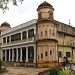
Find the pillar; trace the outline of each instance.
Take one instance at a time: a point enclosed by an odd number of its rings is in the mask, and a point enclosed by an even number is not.
[[[34,63],[36,63],[36,44],[34,47]]]
[[[9,62],[10,60],[10,48],[9,50]]]
[[[10,37],[10,43],[11,41],[11,35]]]
[[[45,51],[43,46],[43,61],[45,61]]]
[[[58,47],[56,42],[56,60],[58,60]]]
[[[22,48],[20,48],[20,62],[22,62]]]
[[[5,61],[7,61],[7,50],[5,50]]]
[[[50,47],[48,45],[48,61],[50,61]]]
[[[27,40],[28,38],[28,31],[26,31],[27,33]]]
[[[28,62],[28,47],[26,47],[26,62]]]
[[[21,41],[22,39],[22,31],[21,33]]]
[[[14,61],[14,49],[12,49],[12,61]]]
[[[18,47],[16,50],[16,61],[18,61]]]

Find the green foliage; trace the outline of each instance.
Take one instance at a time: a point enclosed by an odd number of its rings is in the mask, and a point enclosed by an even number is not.
[[[1,69],[2,65],[3,67],[3,62],[0,58],[0,71]]]
[[[3,12],[3,13],[7,10],[9,9],[8,4],[11,3],[15,6],[17,6],[19,1],[21,3],[24,1],[22,0],[0,0],[0,8]]]
[[[50,74],[49,70],[48,72],[43,75],[50,75]]]
[[[50,70],[50,75],[58,75],[58,74],[61,69],[59,68],[54,68]]]
[[[63,69],[59,71],[58,75],[74,75],[73,71],[71,69],[67,69],[63,68]]]

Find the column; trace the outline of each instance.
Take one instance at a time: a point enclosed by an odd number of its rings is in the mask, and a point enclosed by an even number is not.
[[[50,47],[48,45],[48,61],[50,61]]]
[[[11,35],[10,37],[10,43],[11,41]]]
[[[14,49],[12,49],[12,61],[14,61]]]
[[[28,62],[28,47],[26,47],[26,62]]]
[[[9,50],[9,62],[10,60],[10,48]]]
[[[27,40],[28,38],[28,30],[26,31],[27,33]]]
[[[39,61],[41,61],[41,56],[40,47],[38,45],[38,49]]]
[[[36,44],[34,47],[34,63],[36,63]]]
[[[43,46],[43,61],[45,61],[45,51]]]
[[[7,36],[6,38],[6,44],[7,42]]]
[[[58,47],[56,42],[56,59],[57,61],[58,59],[58,48],[57,47]]]
[[[7,61],[7,50],[5,50],[5,61]]]
[[[16,61],[18,61],[18,47],[16,50]]]
[[[22,39],[22,31],[21,33],[21,41]]]
[[[20,62],[22,62],[22,48],[20,48]]]

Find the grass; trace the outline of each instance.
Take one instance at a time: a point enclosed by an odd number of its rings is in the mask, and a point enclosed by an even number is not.
[[[50,75],[50,74],[49,70],[48,72],[43,75]]]

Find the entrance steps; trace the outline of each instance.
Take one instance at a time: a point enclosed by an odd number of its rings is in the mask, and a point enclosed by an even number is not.
[[[35,67],[36,65],[34,63],[24,62],[5,62],[5,66],[18,67]]]

